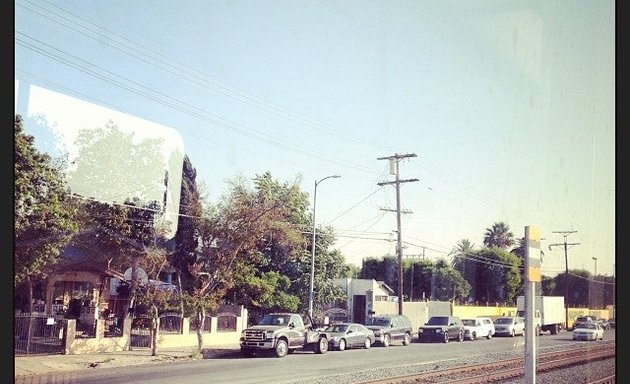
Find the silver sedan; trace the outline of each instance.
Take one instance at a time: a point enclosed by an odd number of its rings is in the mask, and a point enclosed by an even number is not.
[[[328,336],[329,342],[329,349],[334,349],[342,351],[348,348],[370,348],[375,341],[375,336],[373,331],[358,323],[342,323],[331,325],[324,330]]]

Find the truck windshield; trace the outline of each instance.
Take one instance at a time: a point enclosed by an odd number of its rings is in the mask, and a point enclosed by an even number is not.
[[[267,315],[263,317],[263,318],[259,323],[259,325],[284,325],[288,324],[289,320],[289,316],[287,315]]]

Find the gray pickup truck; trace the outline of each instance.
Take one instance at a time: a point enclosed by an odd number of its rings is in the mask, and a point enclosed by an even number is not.
[[[240,345],[241,353],[247,357],[252,357],[258,353],[269,352],[275,354],[276,357],[283,357],[292,351],[299,349],[310,350],[316,353],[321,354],[326,353],[328,349],[328,344],[327,333],[316,331],[311,320],[308,316],[304,319],[300,314],[292,313],[272,313],[264,316],[257,325],[253,325],[243,330],[240,339]]]

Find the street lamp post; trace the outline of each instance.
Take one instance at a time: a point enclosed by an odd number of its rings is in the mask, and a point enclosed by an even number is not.
[[[342,177],[339,175],[331,175],[318,180],[316,180],[314,184],[313,207],[313,216],[312,239],[312,248],[311,267],[310,276],[309,299],[309,305],[308,314],[312,321],[313,310],[314,292],[314,274],[315,260],[316,238],[316,208],[317,186],[322,182],[327,179],[332,178],[337,178]]]
[[[597,276],[597,257],[592,257],[592,260],[594,260],[594,276]]]

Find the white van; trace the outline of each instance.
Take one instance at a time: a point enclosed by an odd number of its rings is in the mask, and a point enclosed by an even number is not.
[[[495,327],[493,321],[488,317],[478,317],[474,318],[463,318],[462,321],[464,325],[464,338],[468,340],[474,340],[481,337],[489,339],[494,335],[495,331]]]

